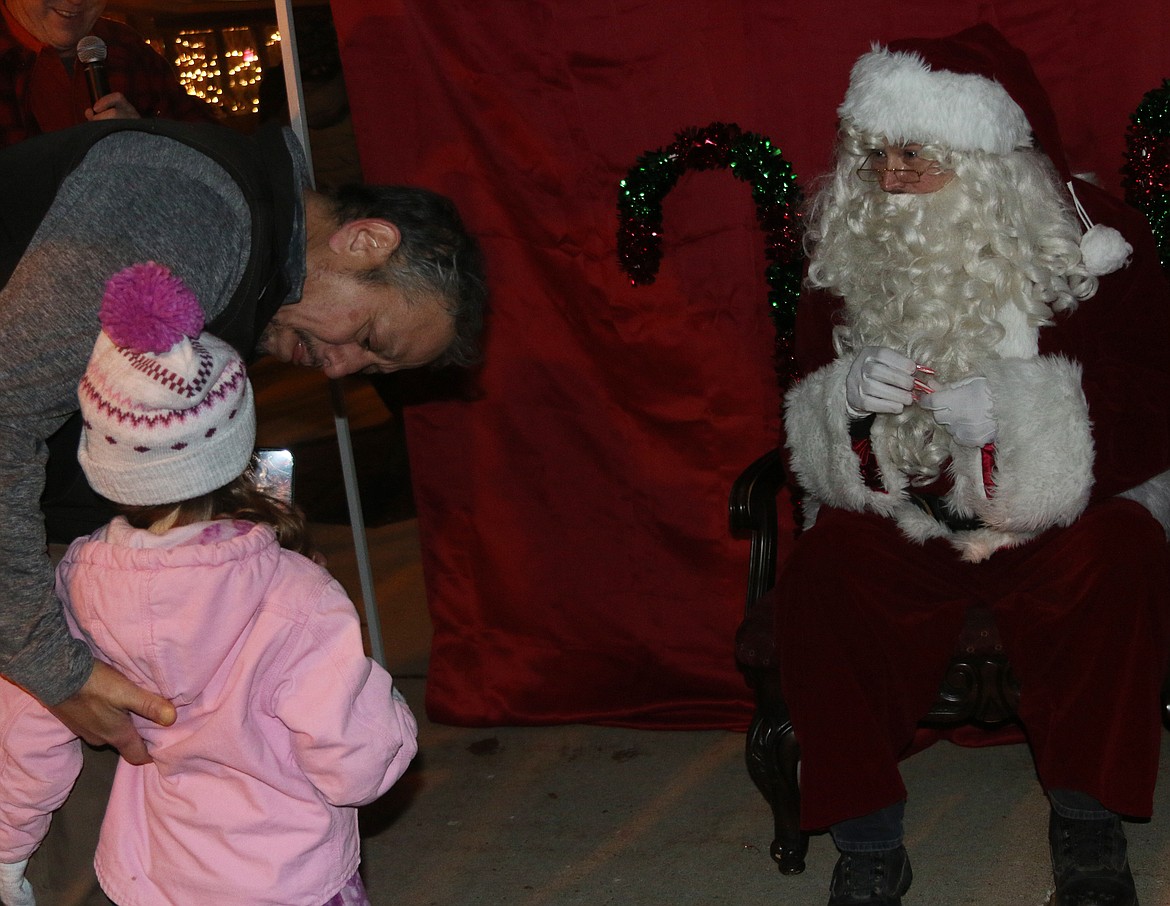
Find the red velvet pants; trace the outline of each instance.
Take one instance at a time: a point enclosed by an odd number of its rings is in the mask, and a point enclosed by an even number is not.
[[[992,608],[1008,656],[1021,685],[1020,715],[1044,789],[1074,789],[1092,795],[1113,811],[1136,818],[1150,816],[1160,747],[1159,693],[1170,655],[1170,551],[1162,528],[1140,505],[1115,498],[1089,507],[1072,527],[1051,530],[1022,546],[999,551],[980,564],[964,563],[946,542],[912,543],[887,518],[824,508],[813,527],[800,536],[778,579],[777,631],[784,692],[801,747],[802,827],[813,830],[868,813],[907,797],[897,764],[914,739],[917,722],[932,706],[969,605],[978,600]]]

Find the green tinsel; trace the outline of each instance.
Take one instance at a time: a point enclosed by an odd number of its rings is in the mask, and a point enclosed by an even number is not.
[[[1125,188],[1127,201],[1145,214],[1155,238],[1162,266],[1170,272],[1170,79],[1166,79],[1161,87],[1147,93],[1131,117],[1126,137],[1127,150],[1122,183]]]
[[[736,124],[716,123],[703,128],[692,127],[678,132],[671,146],[643,153],[619,185],[618,205],[619,225],[617,239],[619,258],[634,286],[653,283],[661,260],[662,201],[687,169],[729,168],[735,177],[751,185],[757,219],[765,235],[768,266],[764,275],[770,287],[768,298],[769,311],[777,331],[777,367],[782,385],[787,385],[792,375],[792,336],[802,268],[800,209],[801,194],[793,168],[769,139],[754,133],[743,133]]]

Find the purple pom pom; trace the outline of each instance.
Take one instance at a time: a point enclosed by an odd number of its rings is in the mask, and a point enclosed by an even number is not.
[[[201,332],[204,321],[203,313],[193,292],[165,266],[152,261],[133,265],[112,276],[107,283],[99,315],[104,331],[117,346],[138,353],[164,353],[185,337],[194,338]]]

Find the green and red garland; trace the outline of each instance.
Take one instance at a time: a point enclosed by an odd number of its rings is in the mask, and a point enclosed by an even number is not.
[[[1162,86],[1147,93],[1131,117],[1126,137],[1127,150],[1122,182],[1128,202],[1143,212],[1148,219],[1156,241],[1160,263],[1170,273],[1170,79],[1166,79]]]
[[[634,286],[653,283],[661,260],[662,201],[686,170],[730,169],[735,177],[750,184],[758,221],[764,233],[769,311],[776,329],[776,369],[782,389],[787,387],[793,376],[793,334],[802,267],[800,204],[803,200],[793,168],[769,139],[754,133],[743,133],[737,125],[716,122],[704,128],[692,127],[679,131],[671,145],[642,154],[620,185],[618,204],[619,227],[617,237],[619,260]]]

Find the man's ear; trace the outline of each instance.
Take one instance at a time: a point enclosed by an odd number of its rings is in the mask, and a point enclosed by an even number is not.
[[[346,222],[330,236],[329,247],[336,254],[359,259],[358,263],[366,267],[376,267],[384,263],[397,248],[401,241],[401,235],[396,225],[385,220],[373,218],[366,218]]]

